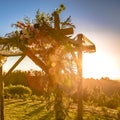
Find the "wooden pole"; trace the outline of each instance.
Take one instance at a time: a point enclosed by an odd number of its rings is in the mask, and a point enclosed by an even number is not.
[[[54,18],[54,29],[58,31],[59,29],[60,31],[60,20],[59,15],[56,10],[55,12],[52,13],[54,14],[52,14]]]
[[[82,77],[82,36],[81,35],[79,36],[78,34],[79,45],[80,43],[80,49],[78,53],[78,62],[79,60],[78,67],[78,79],[79,77],[78,86],[78,120],[83,120],[83,96],[82,83],[83,82]]]
[[[0,120],[4,120],[4,80],[7,75],[11,73],[20,62],[24,59],[25,55],[22,55],[19,59],[8,72],[3,78],[2,71],[2,65],[0,68]]]
[[[3,83],[2,70],[2,66],[0,66],[0,120],[4,120],[4,90],[3,87],[4,89]]]
[[[65,114],[63,108],[64,110],[63,105],[63,95],[61,90],[58,83],[57,85],[56,83],[56,90],[55,95],[56,93],[55,98],[55,102],[54,106],[55,114],[55,119],[58,120],[65,120]],[[60,31],[60,20],[59,15],[56,10],[53,14],[54,18],[54,28],[56,31]]]

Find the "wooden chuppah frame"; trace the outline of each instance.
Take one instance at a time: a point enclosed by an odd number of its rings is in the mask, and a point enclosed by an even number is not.
[[[78,47],[79,48],[78,57],[79,61],[78,68],[78,74],[79,78],[78,91],[78,120],[83,120],[83,105],[82,100],[83,102],[82,93],[82,52],[95,52],[95,45],[87,38],[82,34],[78,34],[76,40],[72,39],[70,39],[67,37],[64,38],[69,41],[72,44]],[[5,78],[9,74],[13,71],[18,64],[23,60],[25,56],[27,56],[37,65],[44,71],[47,73],[49,73],[48,68],[38,57],[33,54],[33,53],[30,49],[23,45],[22,44],[20,50],[23,52],[19,54],[18,53],[16,54],[17,53],[11,54],[11,53],[7,55],[8,54],[0,53],[3,56],[9,57],[10,56],[21,56],[18,60],[11,68],[6,74],[4,77],[2,74],[2,66],[0,69],[0,77],[1,75],[0,82],[0,120],[4,120],[4,97],[3,82]],[[59,15],[55,12],[53,13],[54,21],[54,28],[56,32],[58,31],[62,33],[62,35],[66,35],[73,34],[73,29],[69,28],[65,29],[60,29],[60,22]],[[0,44],[5,44],[6,42],[6,40],[0,38]],[[89,45],[85,45],[85,43],[89,43]],[[9,42],[8,40],[7,42]]]
[[[78,69],[79,75],[78,73],[79,78],[78,93],[78,120],[83,120],[82,116],[83,117],[82,113],[83,115],[83,105],[82,100],[83,102],[82,98],[83,100],[82,95],[82,52],[83,50],[87,52],[91,52],[95,52],[95,48],[94,44],[89,41],[83,34],[79,34],[78,36],[77,34],[78,38],[76,42],[73,42],[73,44],[79,45],[80,49],[78,53],[78,59],[80,60],[78,66],[79,64]],[[0,102],[0,112],[1,112],[0,114],[1,120],[4,120],[4,99],[3,95],[4,97],[3,91],[4,93],[3,88],[3,83],[4,79],[8,76],[6,75],[10,74],[16,67],[25,57],[26,56],[27,56],[37,65],[41,68],[47,73],[48,73],[47,65],[46,67],[45,64],[38,58],[34,55],[30,49],[28,49],[24,48],[25,52],[24,50],[23,53],[19,56],[21,56],[18,60],[11,68],[6,74],[5,76],[2,76],[2,66],[0,69],[0,77],[1,75],[0,84],[0,99],[1,97]],[[91,46],[84,46],[82,45],[83,41],[86,42],[84,41],[90,42]],[[14,55],[5,55],[1,54],[4,56],[8,56],[6,57],[12,56]],[[88,47],[91,50],[89,51],[88,51]],[[17,54],[13,56],[18,56],[18,54]]]

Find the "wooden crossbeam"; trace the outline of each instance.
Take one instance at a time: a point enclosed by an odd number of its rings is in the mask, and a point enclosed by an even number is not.
[[[3,78],[4,79],[13,71],[20,62],[24,59],[26,55],[24,53],[17,61],[6,74]]]
[[[48,68],[39,58],[34,55],[36,54],[32,54],[34,53],[29,49],[27,49],[26,54],[33,62],[37,65],[44,71],[47,73],[48,73]]]

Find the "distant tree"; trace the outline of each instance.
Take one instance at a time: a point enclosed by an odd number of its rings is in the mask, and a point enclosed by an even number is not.
[[[48,79],[46,75],[43,71],[30,70],[25,73],[26,75],[28,86],[32,89],[34,94],[39,95],[44,95],[46,91],[47,86],[46,85],[48,84],[48,80],[46,79]]]
[[[28,86],[27,78],[26,77],[26,73],[25,72],[20,70],[17,70],[13,72],[6,77],[4,81],[5,86],[8,86],[12,84],[13,85],[21,85]]]

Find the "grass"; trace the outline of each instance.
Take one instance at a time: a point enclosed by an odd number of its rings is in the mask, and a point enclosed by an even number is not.
[[[53,113],[54,112],[48,111],[45,109],[45,104],[41,104],[41,102],[39,101],[34,101],[34,102],[30,100],[26,101],[20,100],[9,100],[5,101],[5,120],[54,120]]]
[[[15,100],[11,99],[9,100],[5,100],[5,120],[55,120],[54,113],[53,109],[48,111],[45,106],[46,105],[45,102],[43,102],[36,100],[35,101],[29,100],[21,100],[23,99]],[[117,111],[116,110],[112,110],[107,108],[87,106],[84,106],[84,114],[83,119],[86,120],[118,120],[116,119],[116,115]],[[66,120],[76,120],[77,113],[76,110],[76,105],[73,105],[70,109],[69,113],[69,117],[66,118]],[[114,116],[111,116],[112,115]]]

